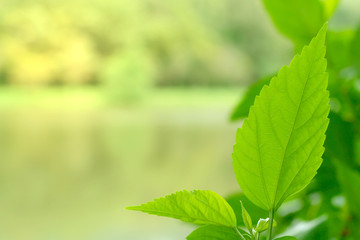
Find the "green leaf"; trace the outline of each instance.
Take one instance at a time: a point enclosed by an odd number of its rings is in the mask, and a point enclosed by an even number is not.
[[[255,82],[251,85],[247,91],[244,96],[235,108],[231,116],[231,120],[234,121],[243,118],[247,117],[249,112],[249,108],[252,106],[256,96],[259,95],[260,92],[264,85],[268,85],[272,77],[271,75],[271,77],[267,77]]]
[[[311,42],[309,46],[305,47],[300,55],[295,56],[290,65],[282,68],[277,76],[272,79],[269,86],[264,87],[250,110],[249,117],[244,122],[242,128],[238,130],[233,152],[233,164],[236,177],[241,188],[249,200],[258,206],[266,210],[277,209],[286,198],[304,189],[316,174],[317,170],[322,163],[323,145],[325,138],[325,133],[329,121],[327,117],[329,112],[329,94],[326,90],[327,85],[326,62],[324,58],[325,52],[325,46],[326,24],[317,35]]]
[[[190,192],[185,190],[175,193],[138,206],[126,208],[129,210],[133,210],[140,211],[155,215],[169,217],[196,224],[205,224],[221,225],[231,227],[235,227],[237,226],[235,214],[229,204],[219,195],[213,191],[195,190]]]
[[[268,218],[264,219],[260,218],[255,228],[255,231],[259,233],[260,233],[267,230],[269,227],[269,221],[270,219]],[[277,225],[277,223],[274,219],[273,223],[273,227],[276,227]]]
[[[244,223],[246,227],[249,231],[251,233],[253,227],[252,225],[252,221],[251,217],[244,207],[242,202],[240,201],[242,209],[242,216]]]
[[[188,240],[239,240],[243,240],[234,228],[225,227],[223,226],[207,225],[198,228],[185,238]]]
[[[273,239],[275,240],[299,240],[295,237],[289,236],[285,236],[283,237]]]
[[[264,4],[272,19],[279,31],[294,41],[295,44],[300,48],[309,42],[311,38],[315,35],[334,10],[337,4],[337,0],[288,0],[284,1],[274,0],[263,0]]]
[[[240,201],[246,206],[248,212],[251,212],[252,220],[252,225],[256,225],[258,219],[267,217],[269,213],[261,208],[255,205],[249,200],[246,197],[243,193],[238,193],[226,198],[227,201],[233,209],[237,218],[237,224],[241,226],[245,226],[245,224],[242,217],[242,209]]]

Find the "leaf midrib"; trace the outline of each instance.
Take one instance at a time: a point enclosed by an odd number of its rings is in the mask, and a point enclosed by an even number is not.
[[[311,155],[316,148],[316,146],[314,146],[311,151],[309,155],[304,163],[301,168],[297,171],[296,175],[292,178],[291,182],[289,183],[284,192],[284,196],[285,194],[288,190],[291,185],[294,181],[296,177],[297,177],[300,172],[304,167],[309,160]],[[320,141],[321,141],[321,135],[318,140],[317,138],[316,144],[317,143]],[[279,202],[281,202],[281,201],[283,198],[284,197],[280,198]]]
[[[193,193],[189,193],[195,197],[195,199],[207,206],[207,207],[211,209],[215,212],[219,213],[219,214],[223,219],[224,220],[232,226],[233,226],[233,223],[228,221],[230,220],[228,219],[227,218],[227,217],[222,214],[221,211],[217,210],[208,203],[204,201],[203,201],[198,198]],[[188,202],[192,205],[194,204],[189,200],[187,199],[181,199],[186,201]],[[225,205],[227,210],[227,213],[229,213],[228,208],[229,207]],[[217,204],[220,202],[216,201]],[[234,216],[230,216],[231,214],[229,216],[229,217],[233,217]],[[220,208],[219,204],[218,207]],[[233,218],[232,220],[234,220]],[[236,226],[236,223],[235,224]]]
[[[228,217],[223,214],[220,210],[219,200],[215,198],[215,201],[219,209],[216,209],[208,203],[198,198],[194,193],[190,192],[189,191],[189,195],[194,197],[197,201],[203,204],[214,212],[218,214],[218,216],[222,218],[224,221],[223,223],[219,221],[209,220],[202,211],[198,211],[202,209],[201,208],[195,205],[194,204],[194,203],[189,200],[185,198],[184,198],[180,200],[185,201],[196,209],[198,213],[199,213],[204,217],[194,217],[190,215],[181,214],[168,211],[164,211],[151,209],[147,210],[145,205],[143,209],[142,206],[134,207],[133,206],[132,210],[137,210],[151,214],[156,214],[157,213],[161,214],[165,214],[166,216],[170,216],[179,218],[181,217],[190,219],[195,220],[200,220],[204,222],[212,223],[215,225],[220,225],[228,227],[234,227],[237,225],[235,216],[233,212],[231,213],[232,209],[231,207],[226,205],[227,203],[228,202],[224,201],[224,208],[226,208],[226,211],[228,215]],[[176,205],[179,206],[178,202],[173,198],[167,198]],[[183,212],[184,210],[180,208]],[[155,203],[157,202],[153,202],[151,203]]]
[[[300,108],[303,102],[304,93],[310,78],[310,74],[313,68],[313,66],[314,62],[318,61],[318,59],[314,59],[311,63],[310,66],[306,79],[306,81],[302,90],[302,92],[295,116],[295,118],[289,135],[288,140],[285,146],[284,151],[283,157],[281,159],[281,164],[279,173],[277,177],[276,186],[275,191],[273,204],[272,208],[274,209],[276,206],[276,198],[278,191],[280,177],[282,173],[283,165],[286,153],[287,153],[289,143],[292,137],[294,130],[294,128],[298,118]]]

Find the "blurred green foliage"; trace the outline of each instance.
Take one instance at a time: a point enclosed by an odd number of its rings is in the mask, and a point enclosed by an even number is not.
[[[116,98],[131,99],[142,94],[149,86],[198,85],[241,85],[279,66],[287,57],[288,49],[284,47],[278,55],[271,54],[273,50],[268,48],[268,43],[276,47],[287,43],[264,24],[266,15],[257,7],[258,3],[250,1],[226,0],[222,1],[186,0],[165,1],[147,0],[132,1],[128,0],[117,1],[113,0],[66,0],[62,1],[46,0],[3,0],[0,4],[0,72],[2,84],[33,85],[37,86],[60,85],[101,85],[110,90],[110,95]],[[261,39],[265,36],[270,40],[266,43]]]

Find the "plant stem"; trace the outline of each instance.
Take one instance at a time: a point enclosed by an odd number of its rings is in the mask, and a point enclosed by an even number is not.
[[[245,238],[240,232],[236,226],[235,228],[234,228],[241,238],[241,239],[246,240]]]
[[[267,240],[271,240],[272,238],[272,232],[274,217],[274,209],[270,209],[269,214],[269,227],[267,233]]]

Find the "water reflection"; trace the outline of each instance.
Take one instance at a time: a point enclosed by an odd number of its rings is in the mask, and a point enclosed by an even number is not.
[[[124,206],[138,204],[177,190],[186,189],[211,189],[225,195],[237,190],[236,182],[232,173],[231,154],[237,125],[230,125],[227,120],[231,103],[222,105],[167,108],[138,108],[120,109],[114,108],[79,110],[58,110],[31,108],[19,108],[12,110],[3,110],[0,114],[0,150],[2,158],[0,171],[1,185],[0,212],[1,236],[5,239],[172,239],[183,239],[192,227],[175,221],[125,211]],[[238,98],[234,93],[232,99]]]

